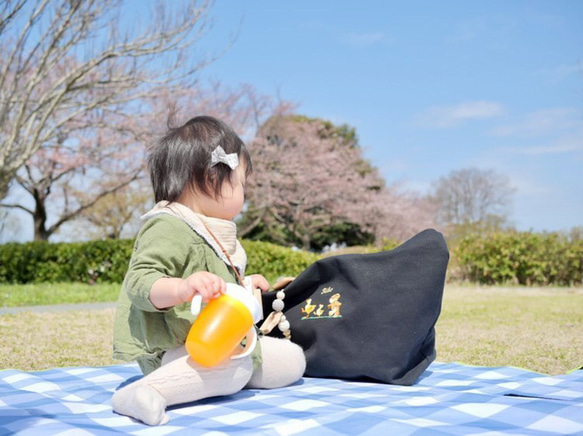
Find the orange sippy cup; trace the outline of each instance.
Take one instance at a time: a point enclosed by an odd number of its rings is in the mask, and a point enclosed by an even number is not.
[[[192,325],[186,340],[186,348],[191,358],[198,363],[206,367],[211,367],[217,365],[227,358],[238,359],[247,356],[254,350],[257,340],[254,324],[260,321],[262,312],[260,305],[250,291],[241,286],[231,283],[227,283],[227,292],[219,297],[210,301],[201,312],[202,295],[198,294],[192,299],[191,312],[198,316]],[[239,354],[232,355],[245,336],[247,338],[245,349]]]

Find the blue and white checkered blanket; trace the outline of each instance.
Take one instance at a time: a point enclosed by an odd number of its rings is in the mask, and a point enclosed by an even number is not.
[[[206,435],[213,436],[229,434],[247,435],[432,435],[534,435],[583,434],[583,369],[564,376],[546,376],[510,367],[485,368],[435,362],[431,365],[416,385],[408,387],[327,379],[305,378],[293,386],[272,390],[245,390],[233,396],[210,399],[169,408],[170,423],[160,427],[150,427],[111,411],[111,397],[116,388],[128,379],[136,378],[141,374],[134,364],[105,367],[62,368],[39,372],[0,371],[0,434],[41,435]]]

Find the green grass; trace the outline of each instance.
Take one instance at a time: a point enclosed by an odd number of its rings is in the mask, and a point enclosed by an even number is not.
[[[111,359],[112,349],[112,332],[114,309],[103,310],[55,312],[51,313],[36,313],[26,312],[13,315],[0,315],[0,335],[3,339],[0,343],[0,369],[13,368],[30,371],[57,367],[76,366],[100,366],[120,363]]]
[[[0,307],[12,307],[42,305],[82,303],[107,302],[116,301],[120,290],[121,284],[100,284],[92,285],[80,283],[49,283],[45,284],[36,284],[16,285],[0,284]]]
[[[437,325],[437,360],[444,362],[457,362],[481,366],[514,366],[548,374],[562,374],[583,365],[583,289],[563,288],[514,288],[457,286],[448,284],[445,292],[442,313]],[[0,316],[0,369],[11,368],[26,370],[40,370],[59,366],[108,365],[120,363],[111,359],[114,308],[91,311],[75,311],[52,313],[33,313],[29,312]],[[92,288],[101,290],[104,284]]]
[[[455,361],[474,365],[495,366],[513,366],[549,374],[560,374],[583,366],[583,336],[580,332],[583,328],[583,290],[574,288],[479,287],[447,285],[441,315],[436,327],[438,360]]]

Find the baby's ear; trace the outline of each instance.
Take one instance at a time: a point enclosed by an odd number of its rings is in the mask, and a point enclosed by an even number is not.
[[[295,277],[280,277],[273,286],[273,290],[277,291],[278,290],[282,289],[289,285],[294,279],[295,281]]]

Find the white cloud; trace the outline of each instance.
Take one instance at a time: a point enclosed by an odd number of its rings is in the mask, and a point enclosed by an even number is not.
[[[403,180],[402,185],[403,189],[410,191],[414,191],[414,192],[422,194],[427,194],[431,192],[432,186],[432,182],[424,180]]]
[[[568,77],[577,73],[583,76],[583,64],[579,63],[577,64],[569,65],[567,64],[561,65],[551,68],[547,68],[534,71],[534,75],[548,80],[554,83],[560,82]]]
[[[451,34],[451,35],[446,38],[446,41],[451,42],[469,42],[489,32],[491,33],[491,26],[487,24],[488,17],[481,17],[478,18],[462,22],[456,25]]]
[[[379,43],[387,43],[391,42],[384,33],[380,32],[371,32],[367,33],[349,33],[343,36],[342,39],[346,44],[354,48],[364,48]]]
[[[578,131],[577,130],[571,134],[560,137],[558,139],[547,145],[543,145],[522,147],[515,147],[504,149],[504,152],[527,155],[538,155],[563,154],[574,153],[583,151],[583,128]]]
[[[466,102],[451,106],[444,106],[432,107],[426,110],[417,116],[418,124],[427,127],[433,127],[444,128],[456,126],[466,121],[492,118],[501,115],[504,111],[501,104],[495,102],[485,101],[474,101],[472,102]]]
[[[445,40],[447,43],[460,44],[475,44],[478,40],[484,47],[498,49],[508,46],[508,41],[512,40],[512,34],[516,26],[516,20],[506,15],[487,14],[468,20],[460,22],[451,29],[449,35],[446,34]]]
[[[579,110],[571,108],[552,108],[533,112],[526,115],[520,120],[514,123],[498,126],[492,129],[491,133],[497,136],[527,138],[550,134],[573,128],[582,123],[583,118]]]
[[[537,179],[533,179],[532,176],[513,173],[510,176],[510,185],[516,189],[516,193],[518,196],[537,197],[549,195],[553,194],[553,188],[543,183]]]
[[[520,154],[534,155],[551,154],[562,154],[574,152],[583,150],[583,144],[573,144],[571,145],[567,145],[559,146],[555,145],[547,146],[537,146],[533,147],[509,149],[508,151],[514,152]]]
[[[380,165],[380,169],[382,173],[389,174],[400,174],[404,173],[412,168],[412,166],[409,162],[404,159],[400,158],[392,158],[384,162]]]
[[[471,161],[467,163],[467,166],[474,166],[486,170],[494,169],[501,174],[508,176],[510,186],[515,189],[515,196],[534,197],[548,195],[553,193],[553,188],[542,181],[541,177],[537,177],[537,173],[536,166],[529,164],[523,159],[517,161],[516,159],[510,159],[506,156],[500,153],[500,150],[493,149],[484,154],[474,157]]]

